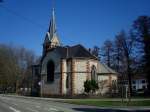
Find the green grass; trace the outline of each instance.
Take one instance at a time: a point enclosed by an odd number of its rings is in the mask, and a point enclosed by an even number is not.
[[[104,107],[119,106],[119,107],[126,106],[150,106],[150,100],[144,100],[140,101],[142,100],[138,101],[139,100],[135,101],[131,101],[128,105],[127,101],[124,101],[122,104],[122,101],[110,101],[112,100],[108,101],[101,101],[101,99],[73,99],[64,101],[66,103],[76,104],[83,105],[88,105],[97,106]]]

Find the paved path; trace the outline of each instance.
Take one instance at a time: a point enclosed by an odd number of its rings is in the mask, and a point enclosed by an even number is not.
[[[78,105],[62,103],[53,101],[49,99],[45,99],[25,97],[20,97],[10,96],[12,97],[5,95],[7,96],[0,95],[0,112],[150,112],[150,108],[128,108],[107,108],[91,106]]]

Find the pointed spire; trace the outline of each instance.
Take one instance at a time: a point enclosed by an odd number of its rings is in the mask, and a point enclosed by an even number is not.
[[[53,48],[57,48],[55,47],[60,46],[60,42],[58,36],[57,37],[56,27],[55,12],[54,7],[52,10],[52,14],[50,22],[50,25],[48,30],[46,34],[43,46],[43,54],[44,54],[49,50]]]
[[[56,33],[56,26],[55,15],[55,11],[53,7],[52,12],[52,17],[50,23],[49,30],[48,31],[50,35],[50,40],[53,38]]]

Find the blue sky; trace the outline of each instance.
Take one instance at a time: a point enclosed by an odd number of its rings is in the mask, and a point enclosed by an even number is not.
[[[106,39],[113,39],[118,32],[123,29],[128,30],[131,26],[133,22],[138,16],[142,15],[146,15],[150,16],[150,0],[55,0],[56,19],[57,25],[57,31],[62,44],[65,45],[70,45],[81,44],[88,48],[95,46],[93,45],[101,46]],[[26,47],[25,48],[33,50],[37,55],[41,55],[42,50],[42,46],[45,36],[47,30],[48,30],[51,14],[52,4],[51,0],[3,0],[4,2],[0,4],[0,43],[17,45]]]

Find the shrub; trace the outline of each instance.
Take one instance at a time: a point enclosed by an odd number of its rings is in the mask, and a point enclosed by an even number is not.
[[[86,93],[90,93],[90,92],[94,93],[95,91],[99,89],[98,84],[95,80],[86,80],[84,83],[84,90]]]

